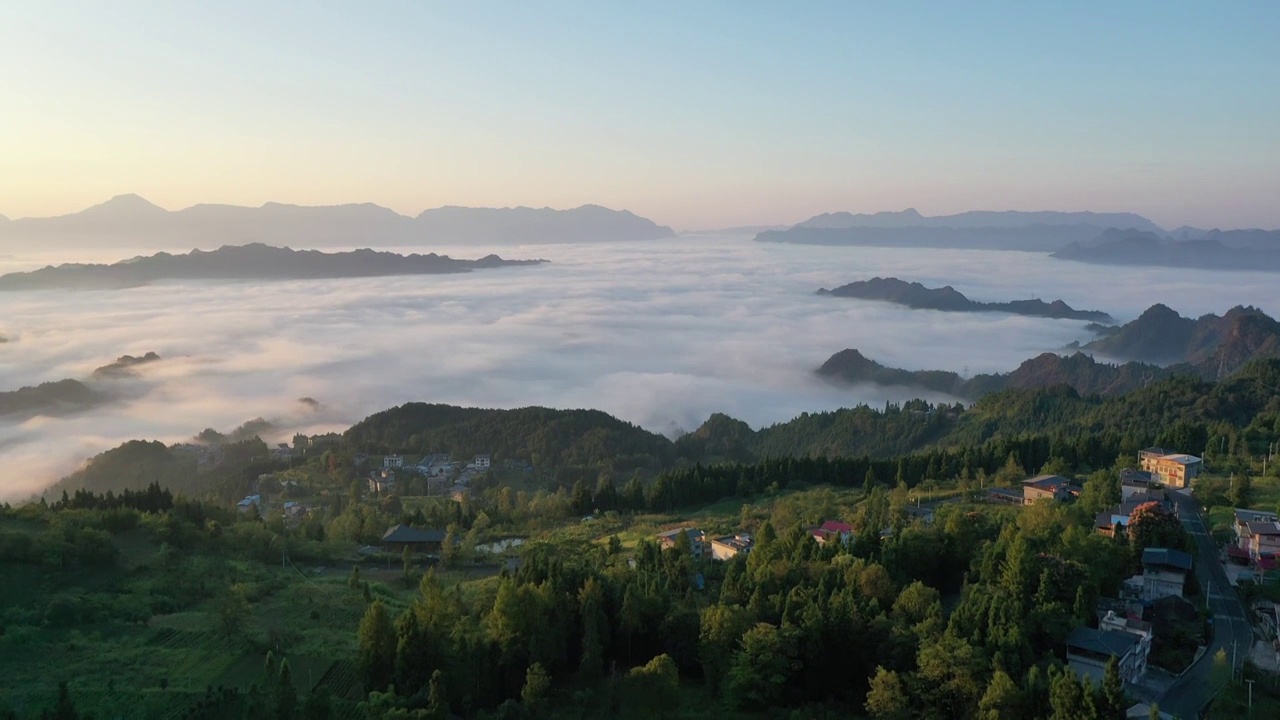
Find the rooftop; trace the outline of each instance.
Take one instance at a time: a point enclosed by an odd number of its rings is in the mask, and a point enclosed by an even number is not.
[[[1066,640],[1068,650],[1077,649],[1104,655],[1114,655],[1118,657],[1122,657],[1131,651],[1140,642],[1136,635],[1121,631],[1106,631],[1085,627],[1078,627],[1070,633]]]
[[[1276,513],[1247,509],[1235,508],[1234,512],[1236,520],[1240,523],[1274,521],[1280,519]]]
[[[703,535],[702,531],[696,528],[675,528],[677,529],[668,530],[657,534],[657,537],[661,539],[673,539],[682,532],[685,532],[693,539],[699,536]]]
[[[1163,461],[1169,461],[1184,465],[1195,464],[1201,462],[1201,458],[1187,454],[1169,454],[1158,458]]]
[[[1143,565],[1161,565],[1175,568],[1185,571],[1190,571],[1192,564],[1192,559],[1190,555],[1180,551],[1167,548],[1148,548],[1143,551],[1142,560]]]
[[[1022,497],[1022,488],[991,487],[986,490],[987,495],[1004,495]]]
[[[1251,521],[1247,523],[1247,527],[1250,534],[1271,536],[1276,535],[1280,535],[1280,522],[1272,521]]]
[[[1069,485],[1071,481],[1067,478],[1059,475],[1042,474],[1023,481],[1023,487],[1032,487],[1043,490],[1056,490],[1061,487]]]
[[[397,524],[387,530],[381,541],[385,543],[438,543],[444,540],[447,531],[436,529],[421,529],[401,524]]]
[[[1126,468],[1120,474],[1122,484],[1137,485],[1148,485],[1157,482],[1151,472],[1137,470]]]

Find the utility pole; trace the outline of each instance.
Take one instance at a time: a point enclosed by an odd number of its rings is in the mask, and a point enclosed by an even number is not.
[[[1252,689],[1254,681],[1255,680],[1249,679],[1245,681],[1248,685],[1249,692],[1248,695],[1248,714],[1251,718],[1252,708]]]

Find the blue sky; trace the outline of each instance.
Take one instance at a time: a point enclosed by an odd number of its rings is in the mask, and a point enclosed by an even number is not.
[[[975,208],[1134,210],[1167,225],[1280,227],[1280,3],[795,3],[674,3],[178,2],[10,3],[0,7],[0,212],[13,217],[70,212],[115,194],[135,191],[169,208],[201,202],[322,204],[370,200],[409,214],[443,204],[569,206],[590,202],[627,208],[679,229],[797,221],[820,211],[918,208],[927,215]]]

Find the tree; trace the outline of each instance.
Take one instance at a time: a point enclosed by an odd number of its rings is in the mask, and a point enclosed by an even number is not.
[[[1145,548],[1162,547],[1181,549],[1187,547],[1187,536],[1179,520],[1156,501],[1141,504],[1132,511],[1127,530],[1131,545],[1138,557]]]
[[[331,720],[333,712],[332,701],[327,688],[320,687],[314,689],[308,697],[302,709],[302,720]]]
[[[752,626],[752,617],[746,609],[737,606],[716,604],[702,611],[700,620],[699,655],[708,687],[713,695],[718,695],[723,681],[730,667],[741,636]]]
[[[437,668],[432,674],[429,682],[428,693],[427,716],[428,720],[447,720],[450,715],[450,710],[443,684],[443,673]]]
[[[366,688],[370,690],[382,690],[391,682],[395,667],[397,641],[394,628],[388,612],[380,599],[371,604],[362,619],[358,629],[359,663]]]
[[[541,663],[535,662],[527,668],[526,677],[521,693],[521,701],[529,713],[535,717],[540,714],[551,685],[550,678]]]
[[[679,681],[677,668],[670,656],[664,653],[655,657],[643,666],[632,669],[627,676],[628,694],[630,698],[629,705],[643,710],[646,717],[665,717],[679,706]]]
[[[1252,487],[1252,480],[1249,471],[1235,475],[1228,493],[1228,498],[1233,507],[1242,508],[1246,508],[1251,505],[1253,496]]]
[[[593,577],[588,577],[579,593],[578,598],[583,626],[580,671],[583,681],[590,685],[597,683],[603,675],[604,636],[607,631],[608,622],[604,612],[604,596],[600,583]]]
[[[902,681],[896,672],[887,670],[882,666],[878,666],[871,680],[864,707],[873,720],[907,720],[911,715],[910,704]]]
[[[741,708],[767,708],[780,704],[795,673],[799,668],[792,628],[781,629],[767,623],[759,623],[742,635],[741,649],[735,656],[727,677],[726,687],[727,698],[733,706]]]
[[[275,715],[278,720],[293,720],[297,711],[297,693],[292,679],[291,672],[287,659],[281,661],[276,691],[276,710]]]
[[[230,587],[218,600],[215,604],[215,611],[220,629],[229,641],[244,628],[248,621],[252,612],[251,607],[245,595],[243,587],[237,584]]]
[[[1120,503],[1122,497],[1118,474],[1109,470],[1100,470],[1091,474],[1084,484],[1079,503],[1088,513],[1094,514],[1102,512]]]
[[[1127,710],[1123,682],[1120,676],[1117,658],[1113,655],[1108,661],[1105,668],[1101,688],[1100,717],[1104,720],[1124,720]]]
[[[1007,673],[1002,670],[998,669],[994,673],[992,679],[979,703],[979,720],[1018,720],[1024,716],[1021,706],[1021,695],[1016,685]]]
[[[1083,690],[1074,671],[1070,669],[1064,669],[1051,679],[1050,686],[1050,706],[1052,710],[1049,720],[1083,720],[1086,716]]]
[[[450,569],[454,567],[458,558],[458,527],[454,524],[450,524],[447,528],[445,536],[442,542],[440,555],[442,564],[446,569]]]

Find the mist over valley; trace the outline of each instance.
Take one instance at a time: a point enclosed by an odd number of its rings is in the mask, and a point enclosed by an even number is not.
[[[0,420],[0,453],[26,471],[9,478],[0,493],[13,499],[38,490],[98,453],[133,437],[181,442],[208,426],[227,431],[257,416],[271,420],[276,433],[340,431],[373,412],[414,400],[486,407],[595,408],[671,437],[696,428],[713,413],[724,413],[758,428],[811,413],[866,403],[875,407],[916,398],[954,402],[955,396],[908,387],[861,384],[835,388],[813,372],[836,352],[851,347],[893,369],[950,371],[964,375],[1010,372],[1026,359],[1096,338],[1084,321],[1022,316],[998,312],[960,313],[908,308],[883,302],[815,296],[814,288],[839,286],[854,277],[891,276],[933,287],[950,285],[976,303],[1059,298],[1074,307],[1097,308],[1124,323],[1159,301],[1192,318],[1245,302],[1274,315],[1280,309],[1267,274],[1206,272],[1169,277],[1160,269],[1096,267],[1064,262],[1039,253],[810,246],[750,242],[750,236],[693,235],[661,240],[511,246],[503,250],[510,257],[548,259],[547,265],[461,274],[225,283],[179,279],[129,289],[8,291],[0,348],[0,391],[74,378],[85,379],[117,357],[155,352],[162,360],[131,368],[128,376],[101,380],[118,391],[77,411]],[[0,261],[0,274],[73,261],[113,262],[134,251],[23,253]],[[428,250],[453,257],[477,256],[476,247],[432,246]]]

